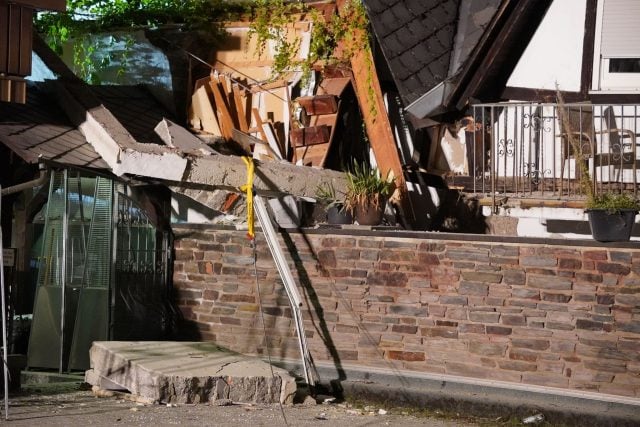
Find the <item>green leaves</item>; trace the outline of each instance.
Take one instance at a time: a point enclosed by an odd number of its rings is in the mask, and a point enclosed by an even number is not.
[[[587,209],[604,209],[610,212],[617,212],[623,209],[632,209],[640,212],[640,201],[631,194],[627,193],[613,193],[607,192],[588,198],[586,204]]]
[[[72,43],[75,70],[80,77],[91,83],[99,84],[99,72],[115,61],[111,54],[101,52],[109,46],[95,38],[95,34],[142,27],[151,28],[166,24],[180,24],[190,29],[206,27],[209,34],[220,36],[222,32],[216,30],[215,23],[230,18],[246,11],[246,5],[222,0],[116,0],[67,0],[67,13],[53,13],[43,12],[36,14],[35,21],[36,30],[43,35],[48,43],[57,54],[63,56],[65,44]],[[134,43],[125,41],[125,50],[120,59],[120,67],[116,73],[120,77],[125,73],[129,55]]]
[[[370,204],[376,208],[389,196],[394,184],[389,172],[384,179],[377,168],[372,168],[365,163],[361,164],[354,162],[350,170],[347,174],[347,183],[346,206],[349,211],[353,211],[357,205]]]

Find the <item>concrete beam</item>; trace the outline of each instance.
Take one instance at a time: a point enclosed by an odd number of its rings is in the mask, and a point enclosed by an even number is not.
[[[193,134],[183,127],[176,124],[166,118],[158,123],[154,130],[156,133],[168,147],[177,149],[186,154],[197,155],[210,155],[218,153]]]
[[[125,174],[163,180],[173,184],[174,190],[187,195],[189,188],[238,190],[247,181],[245,164],[240,157],[217,154],[184,128],[167,120],[160,122],[155,130],[167,145],[138,143],[110,111],[95,98],[84,84],[50,82],[63,108],[73,123],[77,125],[87,140],[107,163],[115,175],[120,176]],[[254,188],[257,193],[267,196],[289,194],[298,197],[315,197],[318,186],[325,183],[333,185],[338,193],[346,192],[346,175],[340,172],[293,165],[287,162],[256,162]]]
[[[177,150],[155,144],[146,144],[138,143],[112,113],[93,96],[84,84],[50,82],[50,87],[56,95],[60,105],[70,119],[79,129],[88,141],[109,166],[114,174],[118,176],[128,174],[173,181],[179,181],[183,178],[188,162]]]
[[[346,192],[347,181],[345,173],[326,169],[318,169],[302,166],[298,166],[285,162],[267,161],[263,162],[255,161],[255,168],[254,189],[257,194],[268,196],[288,194],[298,197],[308,197],[315,198],[317,189],[320,185],[329,184],[333,186],[338,194]],[[240,157],[234,156],[218,155],[198,158],[191,161],[189,169],[184,179],[186,183],[203,185],[208,187],[219,188],[236,191],[247,182],[247,167]]]
[[[90,350],[91,369],[85,375],[86,381],[95,386],[129,390],[131,394],[149,402],[186,404],[215,402],[228,399],[236,402],[269,404],[274,403],[292,403],[297,387],[294,377],[281,368],[272,367],[258,358],[235,353],[211,343],[201,342],[143,342],[95,341]]]

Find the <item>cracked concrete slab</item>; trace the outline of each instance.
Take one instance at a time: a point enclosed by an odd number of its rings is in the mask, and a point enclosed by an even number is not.
[[[197,342],[132,342],[106,341],[93,343],[90,352],[90,362],[91,368],[85,375],[86,382],[103,389],[124,388],[143,400],[161,403],[205,403],[223,399],[229,399],[235,402],[256,403],[291,403],[296,390],[295,379],[285,370],[273,366],[273,376],[269,365],[260,359],[235,353],[211,343]]]

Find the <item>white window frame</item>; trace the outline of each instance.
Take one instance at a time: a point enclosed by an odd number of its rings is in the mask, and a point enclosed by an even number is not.
[[[593,70],[592,83],[590,93],[597,93],[640,93],[640,73],[613,73],[609,72],[609,60],[616,58],[633,58],[640,57],[640,55],[607,57],[602,57],[602,33],[604,9],[604,0],[598,0],[597,6],[595,35],[594,46]]]

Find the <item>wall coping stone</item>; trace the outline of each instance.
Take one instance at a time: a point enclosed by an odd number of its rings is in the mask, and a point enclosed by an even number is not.
[[[640,249],[640,241],[618,242],[600,242],[589,239],[568,239],[488,235],[456,233],[402,230],[395,227],[348,226],[322,226],[311,228],[289,228],[284,230],[292,234],[305,234],[309,235],[320,234],[324,235],[365,236],[387,238],[398,238],[470,242],[501,244],[534,244],[552,246],[558,246],[589,247],[606,249],[611,248]],[[190,229],[236,231],[243,231],[247,229],[234,226],[211,224],[176,223],[171,225],[173,230]],[[261,232],[260,226],[256,226],[256,231]]]

